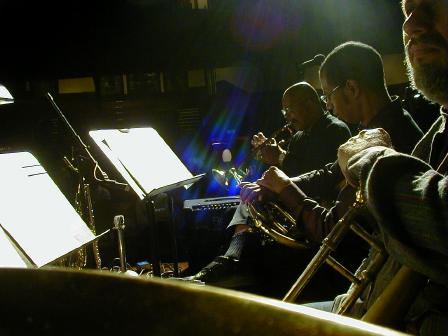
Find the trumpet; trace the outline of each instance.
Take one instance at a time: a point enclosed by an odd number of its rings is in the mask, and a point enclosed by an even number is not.
[[[277,130],[272,133],[270,137],[260,144],[252,149],[251,152],[254,157],[255,155],[255,158],[260,159],[261,152],[267,145],[271,144],[271,139],[275,139],[277,141],[284,140],[286,141],[290,139],[294,133],[294,129],[293,129],[291,124],[287,122],[284,126]]]

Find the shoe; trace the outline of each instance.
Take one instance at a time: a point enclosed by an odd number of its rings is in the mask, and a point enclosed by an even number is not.
[[[196,274],[192,276],[184,278],[185,280],[194,281],[200,281],[212,285],[221,287],[232,288],[243,286],[251,284],[254,280],[250,276],[243,274],[241,264],[239,260],[230,257],[222,256],[218,256],[209,264]]]

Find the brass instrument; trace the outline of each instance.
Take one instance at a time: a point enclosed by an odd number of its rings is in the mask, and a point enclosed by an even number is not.
[[[247,210],[252,221],[254,228],[270,239],[292,248],[310,248],[310,243],[305,237],[296,223],[295,219],[289,214],[290,213],[272,201],[263,203],[259,202],[254,202],[246,205],[247,206]],[[230,178],[235,179],[238,184],[241,183],[245,175],[240,173],[240,171],[234,168],[230,168],[227,172],[216,170],[213,171],[215,177],[218,181],[221,180],[220,184],[224,186],[228,187]]]
[[[258,159],[260,159],[261,150],[271,143],[271,139],[275,139],[277,142],[280,138],[281,139],[287,140],[291,138],[294,133],[294,131],[290,123],[288,123],[284,125],[284,126],[277,130],[272,133],[270,137],[265,140],[264,142],[257,146],[252,149],[252,155],[253,155]]]
[[[86,181],[85,177],[81,175],[79,169],[75,167],[67,157],[64,157],[64,162],[70,170],[78,176],[78,183],[75,198],[75,210],[87,223],[90,230],[96,235],[96,228],[90,189],[90,185]],[[85,246],[83,246],[65,257],[64,257],[57,261],[58,266],[82,269],[87,266],[87,250]],[[97,239],[92,244],[94,261],[97,269],[101,269],[101,259]]]
[[[261,231],[262,234],[269,239],[292,248],[310,248],[310,242],[304,236],[300,229],[297,225],[295,219],[285,210],[274,202],[268,202],[264,203],[258,202],[247,204],[247,209],[256,230]],[[244,170],[233,167],[226,171],[214,169],[212,171],[215,178],[221,185],[227,188],[229,187],[232,179],[239,185],[249,173],[248,169]],[[261,150],[266,146],[270,144],[272,138],[276,139],[286,134],[291,138],[293,131],[289,123],[273,133],[270,138],[266,139],[263,143],[259,145],[252,150],[252,154],[258,156]]]
[[[269,239],[292,248],[309,248],[310,242],[306,240],[300,229],[296,224],[295,219],[285,210],[273,202],[264,203],[256,202],[247,205],[247,209],[256,230],[261,231],[262,234]],[[213,169],[212,172],[215,179],[219,184],[228,189],[234,180],[239,185],[249,173],[248,169],[239,169],[232,167],[226,171],[224,170]],[[266,139],[263,143],[252,149],[252,155],[259,156],[262,149],[271,143],[272,138],[277,139],[286,134],[290,137],[294,134],[290,124],[288,123],[273,133],[270,138]]]
[[[87,213],[88,219],[88,225],[93,234],[96,235],[96,229],[92,202],[90,190],[90,185],[83,181],[82,185],[81,185],[85,203],[85,208]],[[95,240],[92,244],[93,254],[95,262],[96,269],[101,269],[101,260],[98,243],[98,240]]]
[[[363,205],[363,199],[359,189],[356,194],[356,200],[334,227],[323,241],[320,249],[282,300],[293,303],[324,261],[352,282],[346,297],[336,313],[340,314],[345,314],[371,281],[374,275],[380,270],[386,259],[387,255],[382,244],[375,239],[370,235],[359,225],[354,220],[354,218]],[[330,255],[336,248],[349,231],[350,229],[369,244],[373,250],[372,258],[366,267],[359,267],[355,275],[337,261]]]
[[[255,229],[260,230],[261,232],[280,244],[293,248],[308,248],[312,245],[305,237],[303,233],[298,226],[295,219],[284,209],[275,203],[271,202],[262,203],[260,202],[247,203],[247,209],[254,225]]]
[[[89,184],[86,182],[84,177],[80,177],[75,198],[75,206],[76,210],[81,217],[88,217],[83,219],[87,220],[88,227],[96,236],[96,230],[94,216]],[[66,266],[78,269],[84,269],[87,265],[87,248],[84,246],[75,251],[70,255],[63,259],[61,263]],[[96,268],[101,270],[101,259],[98,245],[98,241],[95,240],[92,244],[93,254]]]
[[[423,275],[414,271],[406,266],[403,265],[378,298],[363,316],[361,320],[367,322],[390,327],[396,327],[398,321],[402,321],[418,291],[423,285],[426,279]]]

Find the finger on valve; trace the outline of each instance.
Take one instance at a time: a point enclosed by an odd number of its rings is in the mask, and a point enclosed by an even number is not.
[[[290,184],[290,180],[288,176],[284,172],[279,169],[275,167],[270,167],[256,183],[266,188],[275,193],[280,193],[282,189],[286,186]]]
[[[252,139],[251,144],[256,147],[258,146],[266,140],[268,140],[267,139],[262,132],[259,132],[253,136]]]
[[[254,197],[254,192],[255,192],[260,189],[260,186],[254,183],[248,183],[242,187],[240,191],[240,195],[241,201],[245,203],[250,202],[251,202]]]

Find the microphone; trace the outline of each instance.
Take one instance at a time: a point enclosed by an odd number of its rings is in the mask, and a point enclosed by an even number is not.
[[[325,57],[323,54],[317,54],[311,59],[304,62],[299,65],[299,69],[302,70],[310,66],[316,65],[320,66],[319,65],[324,61]]]

